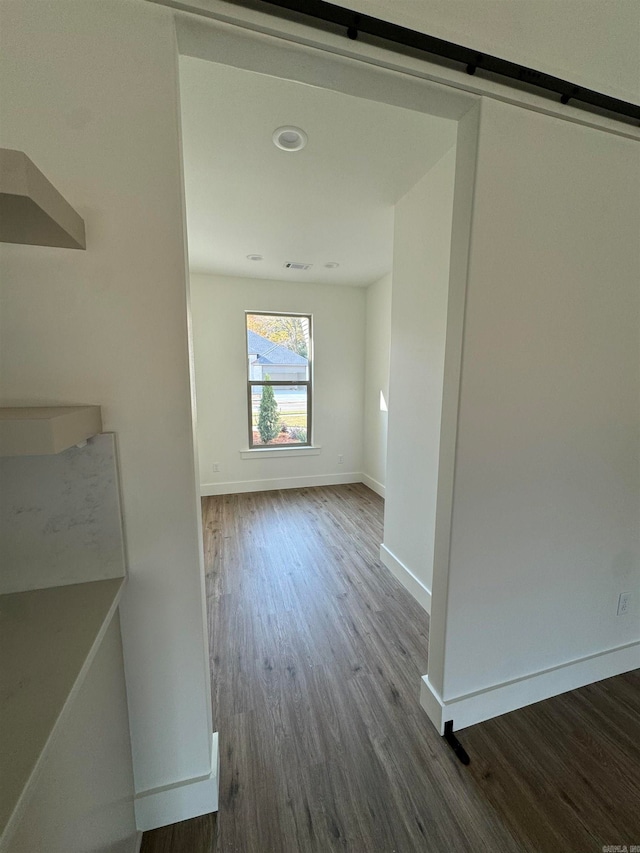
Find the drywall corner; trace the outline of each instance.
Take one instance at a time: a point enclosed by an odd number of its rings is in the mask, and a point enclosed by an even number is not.
[[[218,732],[212,734],[212,754],[211,771],[207,776],[186,780],[174,785],[170,785],[137,794],[134,801],[137,830],[146,831],[214,812],[218,810],[219,792],[219,765]]]
[[[444,360],[444,370],[435,527],[428,669],[430,682],[438,692],[442,693],[448,592],[449,555],[455,469],[456,444],[467,284],[481,105],[479,100],[458,123],[452,220],[446,338]]]
[[[380,559],[383,565],[396,577],[423,608],[429,614],[431,610],[431,592],[420,579],[416,577],[410,569],[383,543],[380,547]]]

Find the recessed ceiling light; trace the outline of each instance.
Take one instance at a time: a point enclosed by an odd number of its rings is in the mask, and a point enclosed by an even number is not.
[[[328,262],[324,264],[325,268],[330,269],[334,269],[338,267],[339,267],[339,263],[335,262]]]
[[[263,256],[259,254],[249,254],[246,256],[248,260],[254,261],[259,261],[263,260]]]
[[[308,137],[303,129],[293,126],[283,126],[278,128],[273,132],[272,139],[275,145],[282,150],[287,151],[298,151],[305,147]]]

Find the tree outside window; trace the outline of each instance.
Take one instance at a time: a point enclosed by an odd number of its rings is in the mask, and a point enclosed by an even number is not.
[[[310,315],[257,312],[246,312],[248,413],[249,421],[249,448],[270,446],[282,448],[311,445],[311,408],[312,395],[311,364],[312,344]]]

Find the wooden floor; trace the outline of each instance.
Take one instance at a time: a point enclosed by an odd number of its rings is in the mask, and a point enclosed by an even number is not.
[[[211,497],[203,500],[215,726],[220,734],[220,808],[216,821],[210,816],[145,834],[142,853],[294,853],[342,851],[357,853],[500,851],[543,853],[596,853],[605,845],[640,844],[640,674],[634,673],[614,678],[462,731],[459,735],[473,762],[464,768],[432,727],[418,701],[420,678],[427,670],[428,616],[377,560],[382,534],[382,499],[361,485]]]

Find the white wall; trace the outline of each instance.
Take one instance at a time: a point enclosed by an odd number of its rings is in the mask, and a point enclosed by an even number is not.
[[[335,482],[353,482],[361,479],[363,423],[365,288],[314,284],[301,284],[217,276],[191,275],[191,297],[198,419],[198,441],[202,494],[213,494]],[[297,450],[266,458],[257,453],[247,460],[239,452],[248,448],[247,422],[245,310],[309,313],[313,315],[314,377],[313,444],[321,447],[321,454],[296,456]],[[220,465],[219,473],[213,473],[213,463]],[[344,458],[343,464],[337,463],[340,453]]]
[[[177,58],[171,13],[152,4],[117,0],[105,3],[19,1],[2,3],[0,145],[24,150],[86,220],[87,252],[13,245],[2,245],[2,399],[4,403],[101,403],[105,428],[117,434],[130,580],[121,609],[136,788],[138,792],[208,774],[211,768],[210,696],[203,615],[186,328],[185,267],[180,169]]]
[[[390,359],[392,274],[387,274],[366,288],[365,377],[363,456],[363,479],[368,486],[383,496],[385,495],[388,416],[388,412],[381,409],[381,392],[387,404],[389,396],[389,363]]]
[[[509,60],[633,102],[640,100],[640,5],[634,0],[536,0],[532,3],[515,0],[419,0],[338,0],[338,4]]]
[[[637,142],[486,100],[482,108],[467,297],[449,566],[436,564],[437,575],[448,572],[448,591],[432,603],[446,608],[446,627],[441,624],[442,660],[429,660],[429,681],[445,704],[518,678],[525,681],[483,697],[476,697],[475,717],[469,699],[465,723],[640,665],[640,472],[638,466],[640,441],[639,283],[640,279],[640,149]],[[620,592],[632,592],[632,606],[627,616],[615,616]]]
[[[383,560],[398,563],[407,570],[427,592],[431,592],[435,528],[449,278],[449,267],[456,151],[454,146],[396,206],[395,218],[391,332],[388,448]]]

